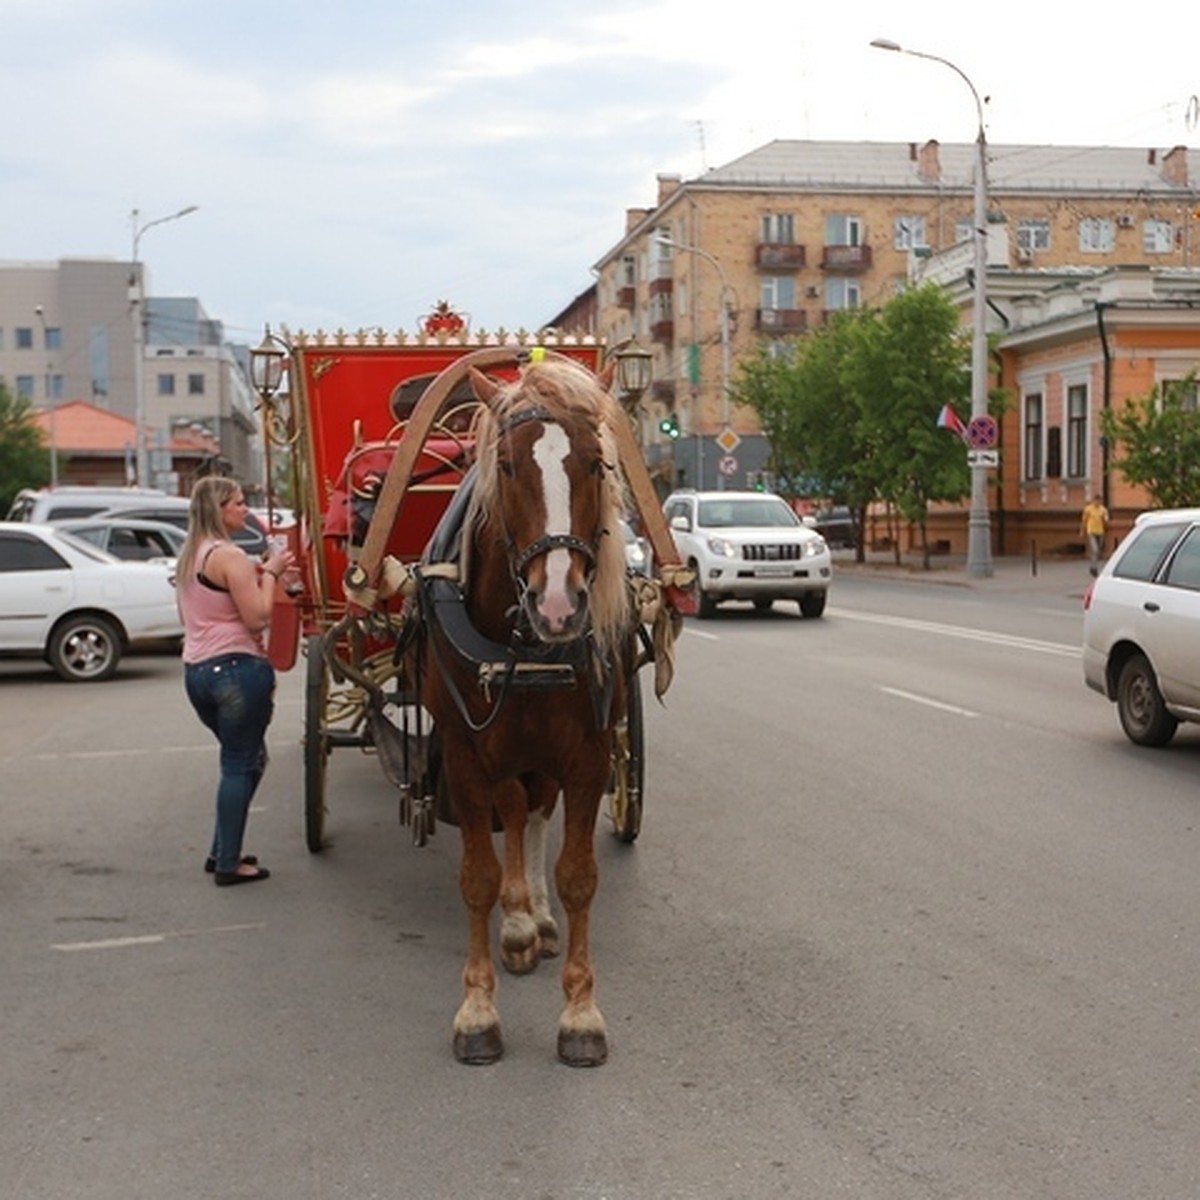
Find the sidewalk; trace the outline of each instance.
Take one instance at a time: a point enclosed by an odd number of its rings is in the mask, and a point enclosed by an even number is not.
[[[856,563],[854,551],[834,550],[833,554],[834,578],[854,576],[935,584],[1004,593],[1026,593],[1069,598],[1081,602],[1091,578],[1086,557],[1033,559],[1029,556],[1007,556],[994,559],[991,577],[976,578],[968,575],[964,555],[936,555],[931,557],[929,571],[922,568],[920,554],[902,554],[900,565],[895,564],[893,552],[868,552],[864,564]]]

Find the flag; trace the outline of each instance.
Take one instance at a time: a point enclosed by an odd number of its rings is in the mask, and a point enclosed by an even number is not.
[[[945,404],[938,417],[937,424],[939,428],[948,428],[961,439],[965,439],[966,427],[950,404]]]

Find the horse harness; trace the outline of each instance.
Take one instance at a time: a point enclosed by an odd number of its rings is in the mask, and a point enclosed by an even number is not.
[[[415,638],[427,640],[448,691],[462,719],[473,732],[485,731],[498,717],[513,690],[551,690],[573,688],[582,680],[588,688],[598,729],[608,725],[615,685],[615,661],[599,651],[591,632],[570,642],[548,644],[536,638],[529,626],[522,599],[526,587],[523,571],[534,558],[557,548],[576,550],[587,559],[589,581],[596,571],[598,537],[592,544],[572,533],[545,533],[518,553],[506,529],[505,542],[517,597],[516,618],[507,644],[487,638],[470,621],[463,585],[436,569],[437,564],[460,559],[470,494],[477,481],[477,468],[472,466],[442,518],[419,567],[414,568],[419,622],[408,622],[395,652],[398,660]],[[474,672],[480,691],[492,708],[481,721],[475,721],[447,664],[444,646],[459,663]],[[500,436],[530,421],[555,421],[553,414],[539,405],[515,413],[500,426]]]

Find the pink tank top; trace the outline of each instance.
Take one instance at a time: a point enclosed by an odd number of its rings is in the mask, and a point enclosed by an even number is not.
[[[260,635],[251,632],[244,623],[229,592],[201,581],[204,564],[213,548],[221,543],[213,539],[200,547],[191,577],[178,581],[178,603],[184,626],[183,663],[192,664],[235,652],[264,657],[265,652]]]

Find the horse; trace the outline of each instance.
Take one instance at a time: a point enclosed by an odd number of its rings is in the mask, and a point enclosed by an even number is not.
[[[449,634],[456,617],[437,617],[437,600],[427,600],[415,671],[422,704],[432,717],[440,748],[440,771],[462,838],[460,885],[469,927],[462,1002],[453,1020],[453,1055],[464,1064],[491,1064],[503,1054],[488,920],[498,900],[501,904],[500,959],[509,972],[523,975],[559,952],[559,931],[550,907],[544,864],[546,827],[561,792],[564,816],[563,844],[553,872],[568,929],[561,979],[565,1002],[556,1037],[558,1058],[573,1066],[599,1066],[607,1057],[607,1029],[595,999],[595,976],[589,941],[590,908],[599,882],[593,841],[598,808],[610,779],[615,717],[622,712],[636,626],[618,521],[625,500],[611,422],[626,419],[606,390],[610,380],[563,358],[529,362],[515,382],[498,381],[471,367],[468,372],[479,406],[475,470],[462,531],[462,576],[455,586],[441,581],[443,603],[475,632],[466,637]],[[503,864],[493,844],[493,819],[503,827]],[[462,648],[474,638],[490,648],[490,654]]]

